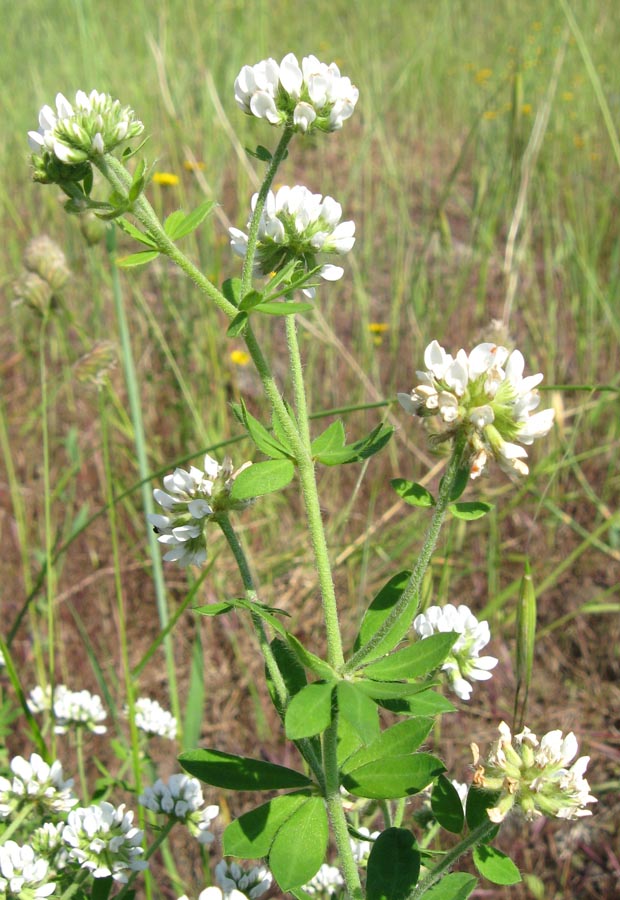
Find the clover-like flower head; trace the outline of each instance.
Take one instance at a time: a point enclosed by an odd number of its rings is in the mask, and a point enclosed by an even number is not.
[[[316,130],[329,132],[341,129],[345,120],[352,115],[360,93],[348,77],[342,76],[336,63],[326,64],[321,62],[314,56],[304,57],[300,65],[294,53],[289,53],[278,63],[271,57],[252,66],[243,66],[234,84],[236,102],[245,113],[263,119],[276,126],[288,126],[301,133],[310,133]]]
[[[488,622],[484,621],[479,622],[468,607],[463,604],[456,607],[450,603],[442,607],[433,606],[417,616],[413,622],[416,633],[423,639],[440,632],[456,632],[459,636],[442,666],[452,690],[463,700],[470,700],[472,686],[468,680],[480,681],[491,679],[491,671],[497,664],[498,660],[491,656],[480,656],[480,652],[490,641],[490,632]]]
[[[93,90],[88,94],[79,89],[72,104],[61,92],[56,95],[55,108],[45,105],[39,113],[39,129],[28,133],[29,144],[34,155],[35,180],[44,182],[81,180],[88,171],[88,164],[94,159],[112,151],[120,144],[137,136],[143,131],[143,125],[130,107],[122,107],[119,100],[114,100],[110,95]]]
[[[115,880],[125,884],[128,880],[128,873],[143,871],[148,864],[140,858],[143,852],[141,845],[143,834],[139,829],[133,826],[133,811],[126,812],[124,803],[117,807],[106,801],[100,803],[86,808],[78,808],[69,813],[68,819],[62,833],[62,838],[68,849],[69,857],[81,867],[90,870],[94,878],[111,877]]]
[[[72,790],[73,779],[64,780],[62,764],[57,759],[49,766],[38,753],[32,753],[29,761],[19,755],[10,761],[11,779],[0,775],[0,819],[7,819],[26,806],[34,806],[42,816],[67,812],[79,802]]]
[[[320,255],[344,255],[351,250],[355,242],[355,225],[353,221],[341,222],[342,206],[331,197],[313,193],[304,186],[297,185],[293,187],[283,186],[275,193],[269,191],[259,224],[257,250],[255,260],[255,274],[264,275],[282,270],[291,260],[297,260],[301,271],[315,269],[319,264],[316,258]],[[247,250],[248,237],[246,233],[235,228],[229,228],[233,252],[244,258]],[[341,278],[344,270],[339,266],[323,264],[317,274],[326,281],[335,281]],[[310,287],[303,290],[306,296],[313,298],[315,291]],[[256,205],[258,193],[252,197],[252,211]]]
[[[47,861],[36,854],[30,845],[21,846],[12,840],[8,840],[0,846],[0,888],[1,896],[10,900],[42,900],[54,893],[56,886],[55,882],[49,880],[49,867]]]
[[[303,886],[303,890],[312,895],[323,898],[326,900],[340,893],[340,889],[344,886],[344,879],[340,871],[337,867],[323,863],[317,873],[308,883]]]
[[[470,454],[471,477],[475,478],[483,471],[489,458],[493,457],[511,478],[517,479],[528,474],[526,445],[532,444],[535,439],[546,435],[553,426],[554,412],[551,408],[532,414],[541,402],[536,387],[544,379],[541,373],[524,377],[524,358],[520,352],[490,343],[483,343],[475,347],[469,355],[462,349],[454,357],[446,352],[436,340],[427,346],[424,356],[426,371],[417,371],[418,384],[410,394],[398,393],[398,399],[403,408],[412,415],[438,418],[443,430],[441,439],[452,437],[463,429],[467,435]]]
[[[477,745],[472,744],[474,763],[477,767],[473,783],[479,787],[501,793],[496,805],[486,811],[493,822],[500,823],[513,808],[520,809],[528,820],[543,816],[571,819],[592,815],[587,805],[598,801],[590,793],[590,787],[584,776],[589,760],[588,756],[580,757],[568,768],[578,751],[578,742],[572,732],[565,736],[558,730],[549,732],[539,741],[536,735],[527,728],[514,737],[508,725],[503,721],[499,726],[500,738],[491,748],[486,765],[479,765],[479,751]]]
[[[272,877],[268,869],[262,865],[246,870],[236,862],[228,862],[222,859],[215,867],[215,878],[227,898],[234,891],[238,891],[251,900],[256,900],[260,897],[271,887]]]
[[[160,778],[151,786],[147,786],[139,798],[139,804],[156,813],[165,815],[184,823],[201,844],[209,844],[214,840],[214,836],[207,828],[219,813],[219,806],[209,805],[203,809],[205,802],[200,781],[188,775],[179,773],[170,776],[167,783]]]
[[[53,695],[49,684],[44,688],[37,686],[31,690],[27,703],[32,713],[50,712],[55,721],[54,728],[55,733],[64,734],[71,728],[84,728],[96,734],[104,734],[108,729],[101,723],[107,716],[100,697],[86,690],[72,691],[62,684],[54,686]]]
[[[203,470],[193,466],[188,471],[180,468],[164,478],[164,490],[155,489],[153,493],[155,501],[161,506],[166,514],[149,514],[147,518],[158,536],[158,541],[169,548],[163,558],[167,561],[175,561],[184,566],[205,564],[207,554],[205,527],[208,520],[219,513],[245,508],[250,501],[236,501],[231,496],[234,479],[250,462],[234,471],[231,460],[226,458],[222,465],[206,453]]]
[[[136,727],[148,736],[160,736],[175,741],[177,734],[177,723],[176,718],[156,701],[146,697],[136,698],[135,707],[135,719]]]

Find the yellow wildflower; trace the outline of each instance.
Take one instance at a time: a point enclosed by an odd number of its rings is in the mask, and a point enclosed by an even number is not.
[[[154,183],[163,186],[174,186],[179,184],[180,179],[175,173],[163,172],[155,172],[152,179]]]
[[[491,68],[482,68],[476,72],[475,76],[475,80],[477,84],[481,85],[485,85],[488,80],[493,74]]]
[[[183,162],[183,168],[187,171],[193,172],[194,171],[203,171],[206,167],[204,162],[201,161],[185,160]]]
[[[241,366],[245,366],[249,364],[251,358],[249,353],[243,350],[236,349],[230,352],[230,358],[231,362],[235,365]]]

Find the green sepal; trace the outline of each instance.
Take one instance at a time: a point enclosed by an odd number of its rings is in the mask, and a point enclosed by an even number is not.
[[[302,643],[293,634],[286,632],[286,639],[290,648],[303,666],[311,671],[320,678],[329,681],[338,681],[338,674],[327,662],[306,649]]]
[[[426,788],[428,784],[445,771],[445,765],[436,757],[427,753],[417,753],[404,755],[384,757],[343,774],[342,782],[347,791],[357,796],[372,799],[396,799],[418,793]]]
[[[143,265],[157,258],[161,254],[156,250],[149,250],[147,251],[143,251],[123,257],[116,258],[115,263],[118,267],[133,267]]]
[[[394,430],[392,426],[380,424],[368,435],[364,438],[340,449],[328,451],[317,455],[317,460],[325,465],[332,466],[361,461],[366,459],[379,452],[389,442]]]
[[[436,819],[443,828],[451,833],[460,834],[463,830],[465,822],[465,816],[462,802],[457,790],[448,778],[441,774],[432,789],[431,798],[431,808]]]
[[[342,771],[346,773],[374,761],[378,761],[385,757],[398,756],[414,752],[426,739],[434,723],[432,717],[421,717],[404,720],[385,730],[371,742],[365,746],[361,747],[346,759],[342,766]]]
[[[328,845],[329,827],[325,803],[322,797],[311,796],[284,822],[277,832],[270,849],[268,858],[269,868],[282,891],[300,887],[312,879],[324,861]]]
[[[227,337],[237,337],[245,331],[248,323],[248,313],[241,311],[232,320],[227,330]]]
[[[473,501],[469,502],[459,502],[453,503],[448,506],[449,511],[455,518],[468,521],[480,519],[486,515],[494,508],[492,504],[480,501]]]
[[[204,783],[233,790],[273,790],[306,787],[312,784],[311,780],[301,772],[253,758],[243,757],[211,749],[198,749],[181,753],[178,758],[184,769]]]
[[[258,859],[267,856],[276,834],[279,829],[310,796],[308,790],[278,796],[234,820],[225,829],[222,838],[223,854],[245,859]]]
[[[297,740],[320,734],[328,728],[332,719],[332,698],[334,687],[333,682],[316,682],[301,688],[291,699],[285,715],[285,729],[287,737],[292,740]]]
[[[443,664],[447,657],[458,636],[457,632],[440,632],[418,641],[364,667],[362,671],[372,678],[391,680],[419,678],[430,673]]]
[[[419,880],[421,857],[414,835],[406,829],[391,827],[382,832],[374,842],[368,859],[366,883],[366,900],[406,900]]]
[[[381,589],[372,601],[363,618],[358,635],[354,644],[354,651],[358,650],[370,640],[389,615],[399,600],[410,579],[411,571],[404,570],[391,578]],[[387,634],[367,656],[369,662],[384,655],[396,646],[408,631],[411,623],[406,615],[395,622]]]
[[[240,501],[250,499],[279,491],[286,487],[293,479],[295,472],[294,464],[289,458],[284,459],[272,459],[256,463],[240,472],[235,478],[230,494],[231,500]]]
[[[378,707],[366,693],[358,688],[358,684],[345,681],[340,681],[337,686],[337,698],[339,715],[346,719],[361,738],[363,743],[367,745],[379,736],[380,730]]]
[[[436,502],[432,494],[422,484],[411,482],[402,478],[391,479],[390,483],[395,492],[407,503],[412,506],[427,508],[431,508],[435,506]]]
[[[125,233],[146,246],[153,248],[157,248],[157,243],[150,235],[141,231],[125,218],[117,218],[117,226]]]
[[[329,425],[325,430],[312,441],[311,446],[311,450],[313,458],[318,459],[320,454],[340,450],[344,447],[346,440],[344,426],[341,420],[336,420]]]
[[[512,860],[501,851],[485,844],[481,844],[474,848],[472,858],[479,873],[485,878],[495,884],[504,885],[511,885],[521,882],[522,878],[518,868]]]

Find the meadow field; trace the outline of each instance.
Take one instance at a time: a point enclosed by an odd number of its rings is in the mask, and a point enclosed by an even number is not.
[[[522,350],[530,372],[543,372],[542,405],[555,408],[554,430],[530,450],[530,476],[515,486],[497,468],[476,482],[475,494],[494,508],[478,521],[451,520],[424,584],[424,604],[464,603],[490,624],[497,671],[432,734],[453,778],[472,781],[470,742],[487,746],[500,720],[512,717],[515,689],[516,610],[524,568],[529,560],[538,603],[537,638],[526,720],[533,731],[574,731],[591,762],[587,777],[598,802],[591,818],[570,822],[511,822],[499,841],[523,870],[524,882],[506,889],[483,882],[473,897],[560,900],[620,897],[620,221],[620,79],[617,62],[620,22],[615,0],[478,0],[284,3],[279,0],[164,0],[160,3],[25,0],[4,9],[1,225],[0,433],[1,635],[14,663],[13,677],[0,669],[0,766],[45,744],[71,774],[77,771],[76,743],[27,718],[24,699],[35,686],[58,682],[102,696],[108,733],[85,735],[82,789],[126,801],[137,737],[123,713],[128,688],[158,700],[180,722],[177,742],[156,738],[149,744],[149,773],[178,772],[177,753],[202,745],[291,765],[279,720],[262,685],[263,662],[244,614],[199,618],[191,608],[237,596],[241,583],[223,538],[214,529],[206,569],[183,569],[165,562],[145,517],[145,504],[165,474],[211,453],[241,462],[257,454],[230,408],[242,398],[257,417],[267,418],[259,380],[240,338],[228,338],[223,315],[163,257],[142,268],[118,268],[113,259],[136,251],[132,238],[93,219],[65,214],[57,187],[34,184],[26,136],[57,92],[104,90],[133,108],[145,125],[145,153],[155,170],[146,194],[160,216],[214,199],[216,211],[182,246],[217,286],[242,270],[230,247],[228,226],[244,227],[264,169],[244,148],[278,141],[267,124],[244,117],[234,100],[233,83],[242,65],[292,52],[335,61],[360,89],[359,106],[341,133],[298,140],[276,179],[337,197],[357,231],[342,281],[323,286],[298,324],[309,406],[318,431],[341,414],[351,440],[384,421],[396,430],[383,452],[357,465],[319,469],[319,486],[344,635],[352,641],[367,603],[395,569],[404,568],[419,549],[427,511],[406,505],[388,485],[397,476],[436,486],[445,457],[429,449],[423,426],[398,407],[395,393],[411,391],[426,346],[433,338],[452,351],[489,339]],[[297,489],[293,484],[238,516],[237,524],[265,603],[289,612],[288,627],[321,653],[323,636],[316,574]],[[249,796],[208,788],[206,801],[222,809],[208,852],[172,834],[142,897],[195,899],[206,884],[205,859],[219,860],[218,835],[230,818],[248,808]],[[62,247],[70,274],[46,302],[23,286],[30,242],[44,234]],[[258,330],[284,392],[290,383],[283,320],[262,316]]]

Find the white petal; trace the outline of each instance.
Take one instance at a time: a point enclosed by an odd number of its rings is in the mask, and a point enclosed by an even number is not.
[[[344,268],[328,264],[323,266],[319,272],[320,277],[328,281],[336,281],[343,277],[344,272]]]

